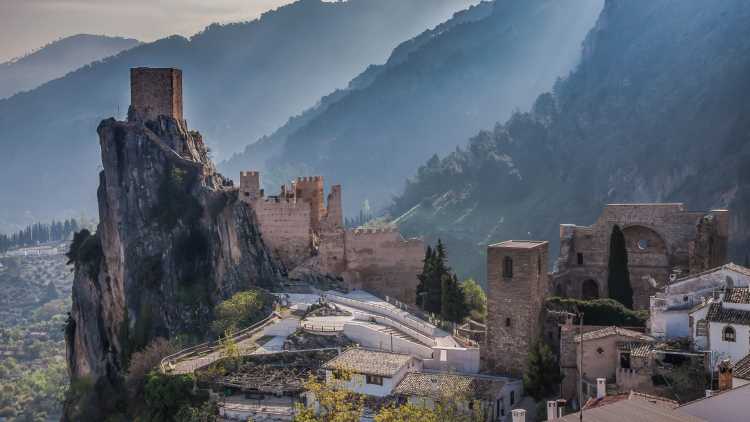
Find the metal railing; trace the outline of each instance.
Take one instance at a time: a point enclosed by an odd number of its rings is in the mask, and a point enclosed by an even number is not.
[[[224,337],[217,340],[200,344],[181,350],[162,359],[160,363],[160,368],[163,373],[167,373],[171,366],[173,367],[180,361],[190,357],[197,358],[214,352],[221,348],[223,342],[228,337]],[[274,311],[262,320],[250,326],[231,334],[229,337],[236,342],[242,341],[252,336],[258,329],[263,328],[270,322],[278,318],[282,317]],[[203,367],[213,362],[207,361],[207,363],[201,361]]]
[[[406,312],[396,308],[375,303],[367,302],[361,300],[348,298],[343,296],[328,293],[324,296],[330,301],[352,306],[356,308],[368,310],[386,317],[394,319],[402,324],[418,331],[427,336],[434,336],[437,327],[417,318]]]

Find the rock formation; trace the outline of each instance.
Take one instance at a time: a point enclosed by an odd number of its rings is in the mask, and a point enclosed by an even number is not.
[[[67,356],[72,385],[71,394],[66,401],[64,420],[103,420],[106,415],[120,410],[123,375],[131,354],[157,337],[189,336],[196,341],[202,339],[217,303],[236,292],[256,286],[271,288],[284,276],[284,269],[275,262],[261,239],[252,209],[239,201],[232,183],[216,172],[199,133],[188,129],[185,120],[163,115],[147,120],[132,106],[127,121],[104,120],[98,127],[103,168],[98,193],[100,223],[94,235],[79,234],[71,247],[71,260],[75,262],[72,311],[66,330]]]

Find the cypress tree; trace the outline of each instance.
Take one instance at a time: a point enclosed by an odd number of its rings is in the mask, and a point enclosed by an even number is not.
[[[441,315],[444,320],[450,321],[458,323],[463,321],[468,315],[468,308],[466,304],[465,295],[455,274],[452,275],[447,273],[442,275],[442,286],[441,291],[442,295],[441,302],[442,307],[441,311]]]
[[[615,225],[613,228],[610,240],[610,244],[608,270],[608,277],[609,297],[621,303],[629,309],[633,309],[633,291],[630,282],[628,266],[628,258],[625,238],[619,226]]]
[[[425,310],[427,290],[429,283],[429,279],[431,276],[431,270],[433,262],[433,249],[428,245],[425,253],[425,257],[423,261],[423,268],[421,273],[417,275],[419,282],[416,289],[416,305],[422,309]]]

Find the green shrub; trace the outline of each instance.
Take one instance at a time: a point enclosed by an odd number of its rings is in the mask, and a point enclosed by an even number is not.
[[[145,405],[144,414],[144,420],[154,422],[164,422],[177,421],[176,416],[183,406],[190,406],[199,405],[201,400],[193,394],[194,378],[192,375],[178,375],[174,376],[162,374],[158,372],[153,372],[148,375],[144,390],[144,401]]]
[[[212,325],[212,330],[216,335],[221,335],[228,331],[235,331],[248,326],[262,319],[266,301],[263,292],[259,290],[251,290],[238,293],[217,305],[214,310],[215,319]]]
[[[83,229],[75,234],[66,256],[68,259],[68,265],[73,264],[84,268],[92,279],[97,279],[102,260],[104,256],[100,238],[98,233],[91,234],[88,229]]]
[[[648,316],[648,311],[634,311],[625,307],[624,305],[612,299],[583,300],[568,298],[553,297],[548,299],[546,303],[547,309],[554,310],[561,310],[571,312],[584,314],[583,323],[587,325],[611,325],[637,327],[645,327]]]

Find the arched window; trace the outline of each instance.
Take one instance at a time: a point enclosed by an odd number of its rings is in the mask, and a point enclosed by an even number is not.
[[[507,256],[504,258],[503,265],[503,277],[508,278],[512,278],[513,276],[513,261],[511,257]]]
[[[735,342],[736,340],[736,333],[734,328],[730,326],[728,326],[723,329],[723,332],[722,337],[724,341],[729,342]]]

